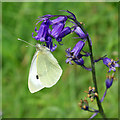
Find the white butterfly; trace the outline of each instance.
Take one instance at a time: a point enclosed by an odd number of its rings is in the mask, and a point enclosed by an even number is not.
[[[35,47],[36,47],[36,51],[35,55],[34,55],[32,60],[30,69],[29,74],[28,83],[28,87],[31,93],[37,92],[38,91],[44,88],[45,87],[47,88],[51,87],[56,84],[62,74],[62,70],[58,63],[56,59],[52,54],[48,48],[39,44],[36,44]],[[19,40],[23,41],[24,40],[18,39]],[[25,42],[27,43],[26,40]]]

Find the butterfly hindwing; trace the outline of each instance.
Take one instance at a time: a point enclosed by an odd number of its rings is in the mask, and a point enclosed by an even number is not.
[[[48,51],[44,53],[39,52],[37,58],[37,72],[42,85],[46,87],[52,87],[55,83],[56,85],[56,83],[59,79],[62,73],[62,70],[57,61],[50,51]]]

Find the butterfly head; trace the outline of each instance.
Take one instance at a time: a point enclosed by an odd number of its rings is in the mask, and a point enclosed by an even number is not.
[[[49,51],[49,48],[45,47],[46,46],[41,45],[38,43],[37,42],[35,46],[37,51],[39,50],[40,51]]]

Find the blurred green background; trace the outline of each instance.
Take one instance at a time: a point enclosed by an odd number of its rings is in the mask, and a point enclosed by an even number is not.
[[[72,12],[76,15],[78,21],[85,23],[85,28],[88,32],[92,40],[93,44],[93,51],[96,59],[106,54],[113,59],[117,58],[118,52],[118,7],[117,3],[90,3],[58,2],[21,2],[15,2],[7,3],[2,3],[2,79],[2,99],[3,117],[6,118],[88,118],[93,114],[82,110],[78,107],[78,103],[82,97],[83,100],[87,94],[83,91],[88,91],[88,87],[93,85],[92,81],[91,72],[87,71],[76,65],[69,65],[65,63],[66,58],[65,55],[65,49],[69,47],[73,48],[79,39],[72,39],[76,34],[67,35],[63,40],[63,47],[58,44],[58,48],[52,53],[57,59],[63,70],[63,73],[61,78],[57,84],[51,88],[45,88],[42,90],[33,94],[30,93],[28,89],[28,77],[30,65],[33,56],[36,50],[32,46],[26,47],[26,44],[17,40],[18,37],[23,39],[35,45],[36,41],[32,36],[32,32],[34,32],[35,25],[37,17],[47,14],[68,14],[58,10],[68,10]],[[103,103],[102,104],[107,117],[110,118],[118,118],[118,81],[116,80],[108,91],[108,93]],[[99,93],[101,98],[105,90],[105,84],[106,74],[108,69],[101,61],[96,64],[96,70],[98,87]],[[91,103],[87,97],[90,106],[97,109],[96,102]],[[85,58],[85,65],[90,66],[89,58]],[[84,50],[88,51],[88,46],[86,43],[86,47]],[[95,117],[98,118],[102,116],[98,115]]]

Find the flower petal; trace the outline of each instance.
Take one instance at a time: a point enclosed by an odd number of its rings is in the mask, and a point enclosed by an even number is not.
[[[61,16],[53,20],[51,20],[51,24],[54,25],[52,24],[57,24],[61,22],[65,22],[67,19],[67,17],[66,16]]]
[[[56,38],[57,38],[63,29],[64,27],[64,23],[61,23],[53,25],[53,30],[52,28],[51,35]]]
[[[74,56],[78,57],[77,56],[83,48],[85,44],[85,42],[81,41],[79,41],[71,51],[72,52],[74,53]]]
[[[65,27],[61,32],[58,37],[58,38],[62,38],[69,34],[70,32],[71,34],[71,30],[70,27]]]

